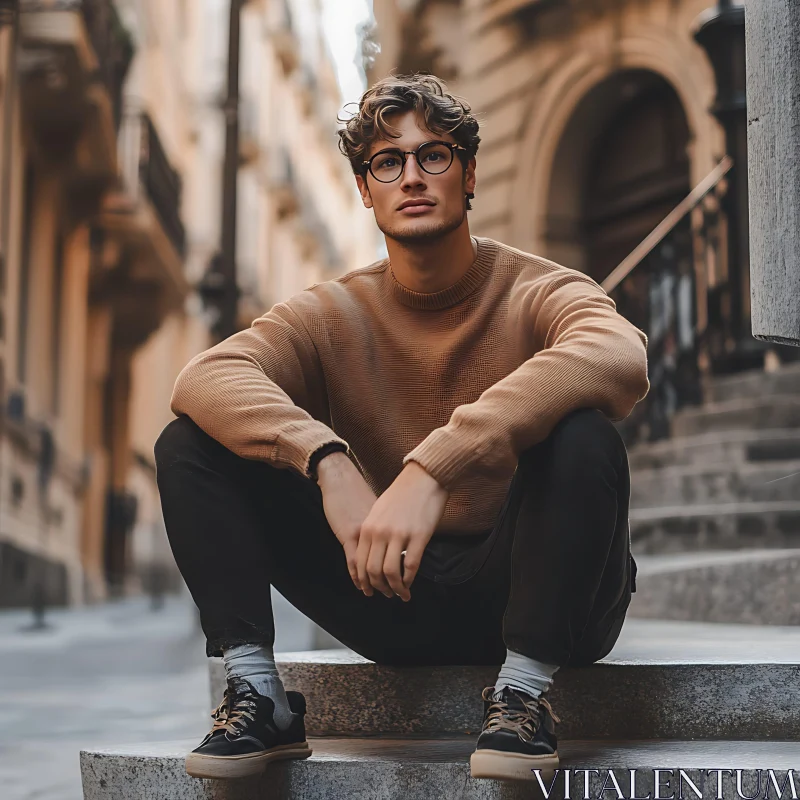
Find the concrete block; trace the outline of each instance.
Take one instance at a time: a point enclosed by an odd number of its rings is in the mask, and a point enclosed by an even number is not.
[[[587,667],[561,669],[549,697],[562,722],[558,730],[568,739],[737,738],[745,732],[752,739],[800,739],[795,721],[800,713],[800,649],[795,663],[731,663],[694,658],[686,645],[671,658],[626,657],[624,652],[615,651],[600,663]],[[281,655],[278,664],[286,688],[302,691],[308,701],[307,730],[311,736],[429,736],[462,735],[479,731],[482,719],[481,689],[494,683],[499,667],[443,667],[395,668],[376,665],[349,651],[321,651]],[[217,668],[212,676],[213,705],[222,697],[222,672]]]
[[[800,625],[800,584],[796,578],[800,569],[800,550],[761,550],[756,551],[679,554],[675,556],[638,557],[638,590],[634,595],[628,612],[629,616],[641,618],[700,621],[718,623],[745,623],[759,625]]]
[[[762,0],[747,4],[746,25],[748,115],[748,155],[750,214],[752,325],[754,337],[789,344],[800,345],[800,169],[800,5],[794,0]]]
[[[183,759],[194,743],[184,742],[82,752],[80,757],[85,800],[288,800],[295,797],[305,800],[525,800],[541,796],[536,783],[478,780],[470,778],[468,761],[475,744],[472,736],[449,740],[311,740],[314,755],[306,760],[273,764],[258,778],[229,782],[194,779],[185,774]],[[763,770],[761,797],[771,768],[780,783],[790,769],[797,770],[798,746],[795,742],[680,741],[662,742],[607,742],[559,741],[562,768],[570,770],[570,793],[565,792],[563,770],[557,777],[551,799],[584,797],[584,773],[575,770],[599,769],[599,774],[588,773],[590,797],[600,797],[610,769],[628,797],[656,797],[654,768],[674,769],[672,788],[663,789],[669,776],[662,773],[662,797],[678,796],[679,768],[700,791],[704,800],[717,800],[719,774],[707,772],[725,765],[742,769],[742,793],[755,797],[759,779],[757,770]],[[736,798],[736,777],[723,775],[722,796]],[[697,797],[683,778],[681,797]],[[632,769],[636,794],[630,793]]]

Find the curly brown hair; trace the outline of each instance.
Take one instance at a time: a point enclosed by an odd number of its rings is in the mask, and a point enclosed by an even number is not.
[[[378,81],[362,95],[356,112],[348,119],[337,118],[346,125],[338,130],[340,151],[349,159],[354,174],[365,177],[366,169],[363,164],[373,142],[378,139],[398,138],[400,134],[386,121],[390,115],[412,111],[420,114],[427,129],[436,134],[451,134],[457,143],[466,149],[458,152],[464,167],[477,152],[480,141],[478,120],[464,100],[449,93],[445,82],[433,75],[416,73],[408,75],[390,75]],[[473,194],[468,194],[466,208],[470,211]]]

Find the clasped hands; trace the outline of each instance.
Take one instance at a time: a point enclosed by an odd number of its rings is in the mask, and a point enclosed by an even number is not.
[[[377,499],[356,467],[344,453],[333,453],[322,460],[317,467],[318,482],[322,493],[324,512],[331,528],[344,549],[348,570],[355,586],[370,597],[376,589],[389,598],[397,596],[407,602],[410,598],[410,588],[417,573],[424,550],[443,515],[449,493],[425,469],[415,462],[409,462],[388,489]]]

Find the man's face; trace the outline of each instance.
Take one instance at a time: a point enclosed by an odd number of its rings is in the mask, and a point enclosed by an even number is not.
[[[413,156],[407,154],[403,174],[392,182],[381,183],[368,171],[365,177],[355,176],[365,207],[374,209],[376,223],[384,235],[400,242],[409,243],[435,240],[456,229],[464,222],[466,213],[466,194],[475,191],[475,159],[471,160],[465,170],[457,153],[450,167],[442,174],[430,174],[423,170]],[[427,130],[413,111],[388,118],[389,123],[402,134],[399,138],[376,140],[372,145],[365,160],[387,148],[395,148],[404,151],[414,151],[425,142],[436,141],[455,142],[451,134],[435,134]],[[410,205],[411,201],[420,201]]]

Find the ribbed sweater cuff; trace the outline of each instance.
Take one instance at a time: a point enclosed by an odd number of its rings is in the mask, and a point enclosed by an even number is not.
[[[349,455],[349,446],[346,441],[337,436],[330,428],[323,423],[316,421],[286,426],[281,432],[274,447],[270,460],[280,465],[291,467],[306,477],[312,477],[309,471],[309,464],[312,454],[321,447],[327,444],[335,442],[341,444]]]
[[[410,461],[414,461],[424,468],[441,486],[449,491],[453,491],[459,479],[464,472],[479,456],[479,450],[477,444],[473,447],[466,447],[462,439],[456,436],[454,432],[445,428],[440,428],[435,430],[403,459],[404,466]]]

